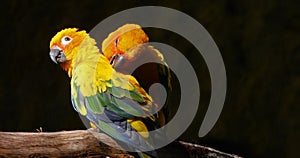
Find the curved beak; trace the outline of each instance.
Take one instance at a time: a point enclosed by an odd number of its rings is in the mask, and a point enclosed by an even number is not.
[[[53,46],[52,49],[51,49],[49,54],[52,61],[57,64],[60,63],[62,63],[66,61],[66,57],[62,49],[56,46]]]

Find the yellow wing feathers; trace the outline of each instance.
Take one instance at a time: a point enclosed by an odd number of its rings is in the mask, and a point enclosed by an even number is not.
[[[127,123],[128,121],[134,130],[135,129],[142,137],[147,138],[149,137],[149,133],[147,128],[145,124],[139,119],[127,119]]]

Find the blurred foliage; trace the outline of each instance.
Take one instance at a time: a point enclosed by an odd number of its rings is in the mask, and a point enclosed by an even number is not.
[[[235,1],[231,0],[219,1],[195,1],[189,0],[172,2],[154,0],[146,2],[136,0],[126,1],[96,1],[91,0],[81,1],[40,1],[36,0],[26,1],[9,0],[1,2],[0,10],[0,33],[1,37],[0,70],[0,131],[33,131],[42,126],[44,131],[51,131],[77,129],[85,129],[77,114],[72,108],[70,100],[69,81],[66,74],[56,65],[51,62],[48,56],[50,39],[60,30],[66,27],[77,27],[88,31],[105,18],[115,13],[129,8],[146,5],[158,5],[177,9],[190,15],[202,24],[210,33],[218,45],[223,57],[227,71],[228,83],[228,89],[226,101],[222,114],[212,131],[203,138],[198,138],[197,134],[210,97],[210,81],[207,68],[202,58],[195,53],[196,49],[189,43],[181,37],[168,31],[155,29],[147,31],[150,36],[150,40],[163,42],[173,46],[182,52],[192,63],[198,74],[201,90],[201,100],[197,117],[188,130],[181,138],[247,157],[299,157],[299,138],[300,129],[299,121],[300,71],[299,67],[300,55],[300,41],[299,37],[300,21],[299,2],[285,1],[258,0],[254,1]]]

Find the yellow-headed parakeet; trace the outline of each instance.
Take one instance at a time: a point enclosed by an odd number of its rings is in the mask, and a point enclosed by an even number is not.
[[[166,83],[169,83],[169,74],[168,69],[163,66],[155,67],[155,71],[151,65],[149,74],[145,71],[143,76],[141,72],[136,73],[137,79],[128,72],[132,64],[141,60],[151,58],[152,61],[164,62],[163,57],[159,51],[148,45],[139,45],[148,42],[148,37],[139,25],[131,24],[126,24],[108,36],[102,44],[102,54],[96,45],[96,41],[85,31],[74,28],[65,29],[57,33],[52,39],[50,43],[50,56],[53,61],[61,66],[68,74],[71,79],[71,98],[74,109],[89,120],[91,124],[116,139],[126,143],[135,148],[140,149],[150,146],[151,138],[149,138],[149,131],[161,128],[165,122],[164,112],[160,111],[156,113],[161,105],[155,103],[152,98],[146,91],[152,82],[158,82],[163,79],[158,76],[166,76]],[[148,82],[147,78],[154,81]]]

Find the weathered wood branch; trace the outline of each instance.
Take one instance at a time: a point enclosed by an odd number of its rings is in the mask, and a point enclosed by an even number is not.
[[[76,130],[74,131],[48,132],[31,133],[19,132],[0,132],[0,157],[99,157],[122,158],[130,158],[135,156],[122,150],[115,148],[119,146],[115,141],[108,136],[102,133],[97,133],[86,130]],[[234,158],[238,158],[238,156],[221,152],[210,148],[198,145],[188,143],[184,142],[174,142],[164,148],[159,150],[159,157],[206,157],[215,157]],[[102,142],[109,142],[109,146]]]

